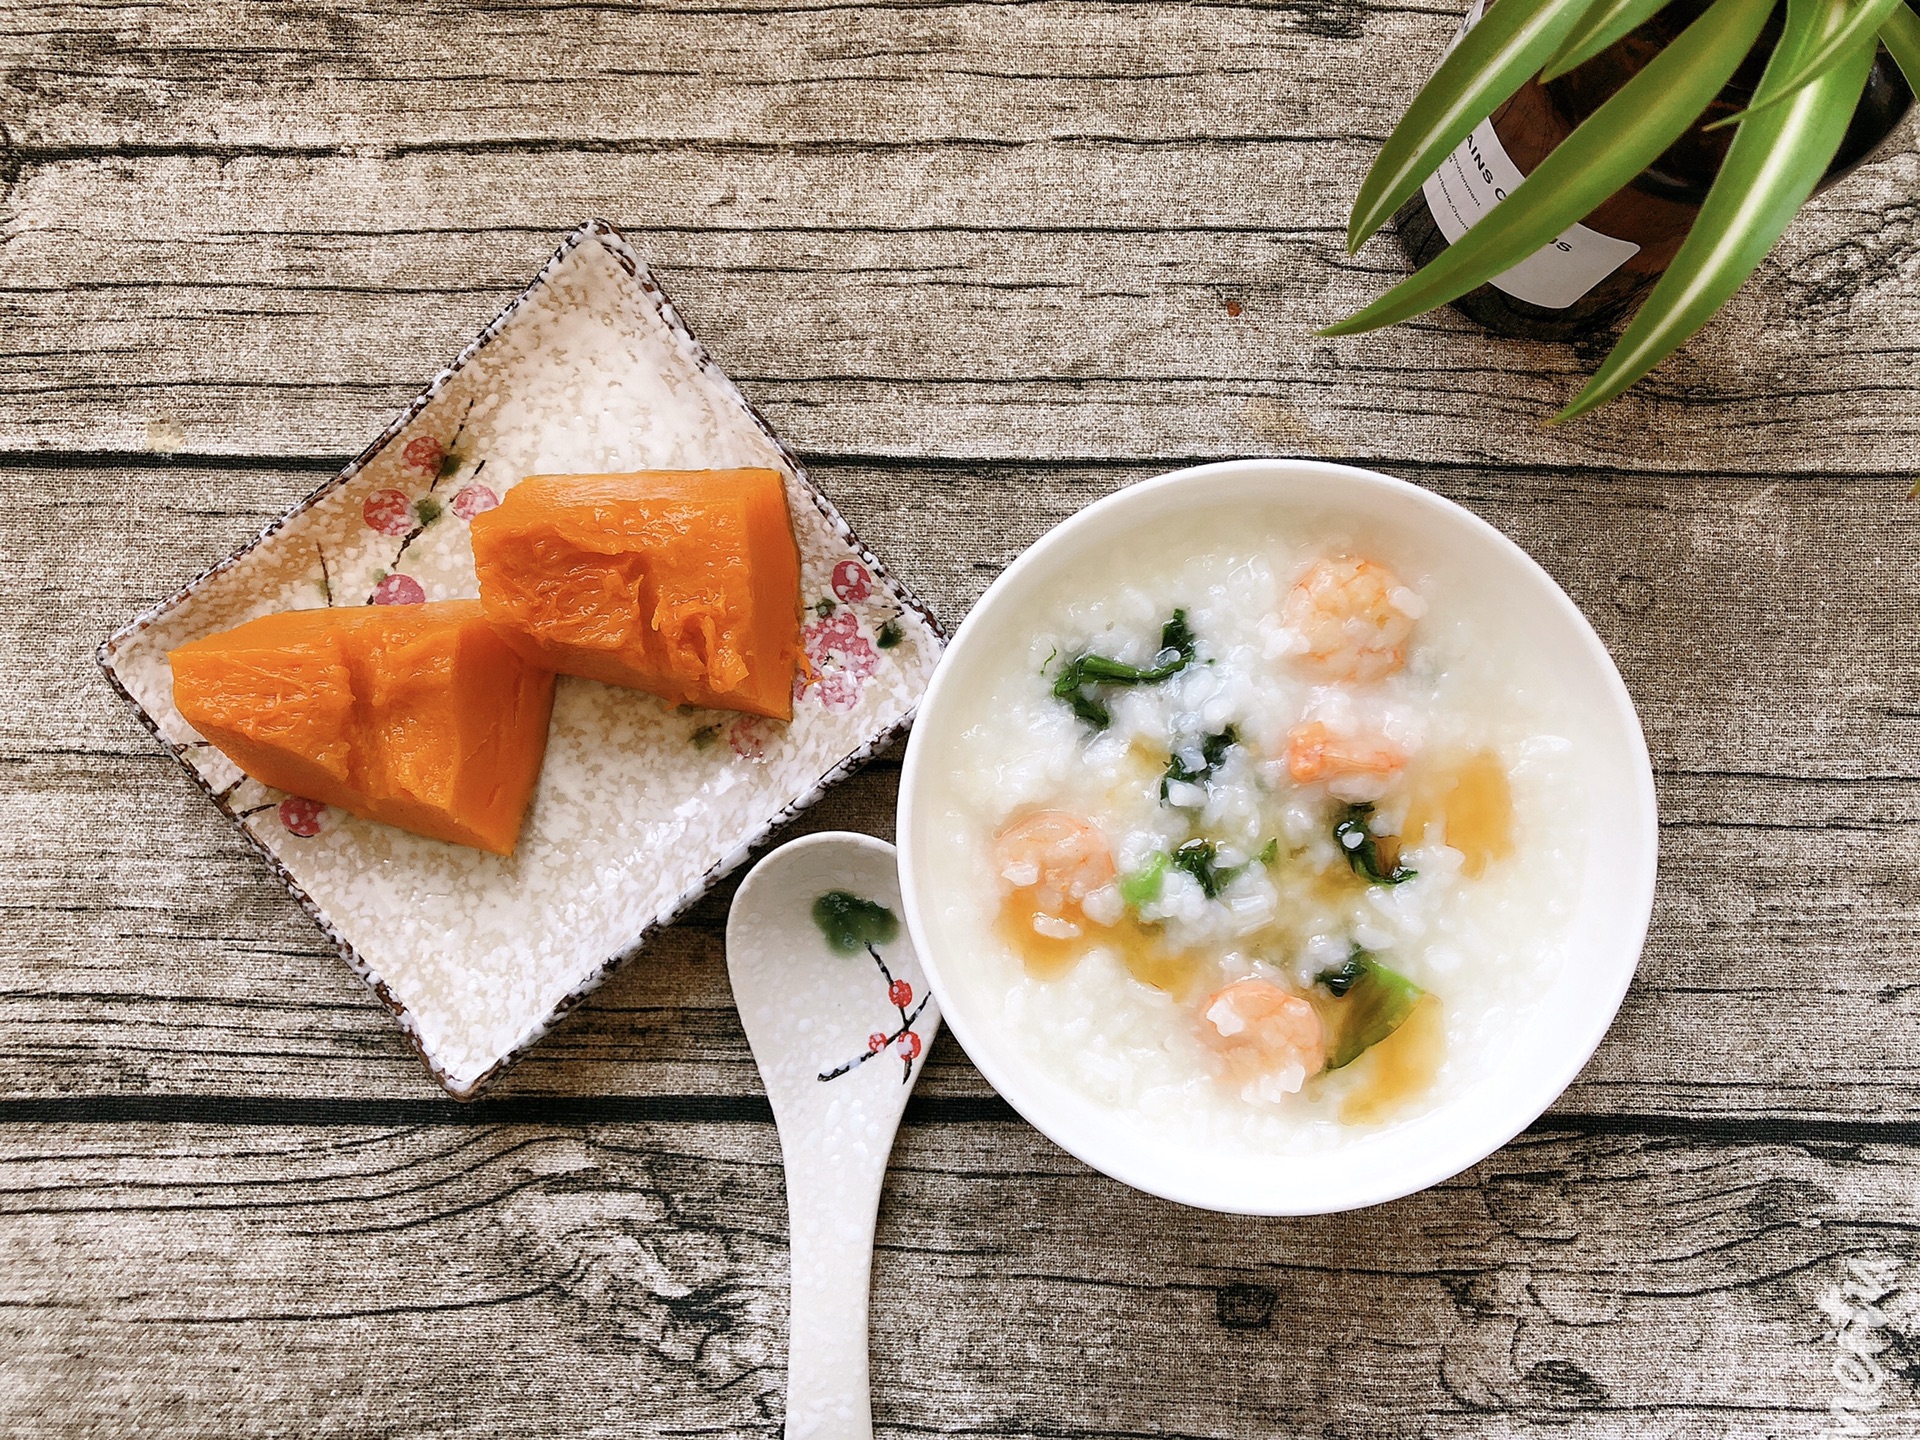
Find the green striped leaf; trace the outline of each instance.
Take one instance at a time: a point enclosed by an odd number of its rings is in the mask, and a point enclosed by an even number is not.
[[[1558,146],[1520,186],[1434,260],[1362,310],[1319,333],[1345,336],[1393,324],[1450,302],[1525,259],[1589,213],[1652,162],[1694,122],[1742,61],[1766,20],[1775,0],[1715,0],[1713,5]]]
[[[1621,392],[1684,343],[1749,277],[1810,195],[1831,162],[1847,130],[1875,56],[1877,38],[1869,31],[1831,68],[1784,103],[1750,115],[1737,132],[1720,171],[1684,245],[1600,369],[1556,421],[1591,410]],[[1769,63],[1768,75],[1795,67],[1827,46],[1834,34],[1849,33],[1853,0],[1789,0],[1785,32]]]
[[[1669,0],[1597,0],[1544,64],[1540,78],[1545,83],[1575,68],[1622,38],[1663,8]]]
[[[1480,122],[1524,84],[1594,0],[1500,0],[1464,36],[1425,85],[1388,138],[1363,181],[1349,218],[1348,252],[1356,252]]]
[[[1902,5],[1896,8],[1879,32],[1879,39],[1892,56],[1912,90],[1920,95],[1920,20],[1908,6]]]
[[[1779,106],[1854,56],[1862,44],[1872,40],[1877,43],[1877,33],[1897,9],[1904,8],[1904,0],[1856,0],[1844,7],[1841,22],[1825,36],[1817,46],[1799,58],[1791,70],[1780,70],[1771,62],[1747,110],[1715,121],[1705,128],[1714,129],[1737,124]]]

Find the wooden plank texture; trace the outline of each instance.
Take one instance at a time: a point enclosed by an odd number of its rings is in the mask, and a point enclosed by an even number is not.
[[[1897,471],[1910,463],[1916,354],[1900,305],[1916,270],[1906,224],[1918,166],[1903,142],[1812,205],[1764,272],[1684,358],[1597,417],[1555,430],[1541,428],[1599,358],[1595,347],[1497,343],[1448,316],[1338,343],[1312,334],[1402,271],[1389,239],[1347,261],[1340,245],[1346,196],[1455,21],[1446,7],[1036,3],[797,7],[477,6],[450,28],[440,8],[396,4],[352,13],[282,6],[7,8],[16,57],[0,76],[8,144],[0,211],[0,447],[135,450],[161,420],[206,452],[306,454],[367,433],[519,285],[557,235],[593,212],[626,225],[722,360],[793,443],[814,452],[957,458],[1167,458],[1274,451],[1660,470]]]
[[[1920,930],[1920,777],[1910,760],[1920,736],[1920,695],[1904,654],[1920,572],[1913,541],[1920,514],[1894,506],[1898,478],[1698,479],[1396,466],[1488,516],[1539,557],[1591,615],[1620,661],[1646,724],[1663,798],[1663,875],[1651,944],[1621,1022],[1564,1104],[1573,1111],[1895,1118],[1920,1103],[1919,994],[1909,967]],[[0,644],[27,700],[0,718],[0,759],[9,769],[0,846],[11,923],[0,940],[0,1094],[23,1096],[96,1089],[315,1095],[432,1093],[386,1016],[91,670],[91,645],[189,570],[216,559],[321,478],[315,470],[35,465],[0,473]],[[742,1093],[756,1088],[720,965],[725,891],[661,940],[548,1041],[508,1082],[516,1093]],[[866,536],[953,622],[1001,566],[1055,520],[1149,469],[830,464],[817,476]],[[897,757],[887,758],[800,823],[890,833]],[[983,1082],[945,1045],[927,1074],[933,1091],[980,1093]]]
[[[1820,1434],[1839,1395],[1834,1309],[1866,1274],[1882,1321],[1857,1335],[1880,1348],[1868,1435],[1907,1435],[1920,1415],[1909,1383],[1920,1355],[1920,1237],[1907,1188],[1914,1152],[1890,1146],[1737,1146],[1571,1133],[1531,1135],[1455,1182],[1378,1211],[1277,1224],[1203,1215],[1106,1184],[1019,1126],[946,1124],[904,1130],[879,1225],[873,1297],[875,1421],[883,1435],[1501,1437],[1547,1433],[1583,1440],[1757,1440]],[[130,1432],[129,1415],[168,1435],[776,1435],[782,1406],[785,1256],[777,1145],[768,1125],[382,1127],[193,1129],[47,1124],[13,1130],[0,1169],[0,1342],[8,1367],[0,1418],[10,1438]]]

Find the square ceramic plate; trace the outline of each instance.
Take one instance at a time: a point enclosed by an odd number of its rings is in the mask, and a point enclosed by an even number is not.
[[[689,332],[645,267],[611,225],[592,220],[569,238],[533,281],[347,469],[230,557],[105,641],[98,657],[112,683],[266,860],[400,1023],[436,1079],[457,1097],[471,1097],[661,926],[745,858],[750,848],[907,725],[944,642],[929,611],[886,573]],[[278,609],[471,597],[477,592],[467,522],[527,474],[769,466],[784,472],[801,558],[809,672],[790,725],[720,711],[675,709],[648,695],[562,676],[544,769],[514,856],[504,858],[419,837],[271,790],[245,777],[183,721],[172,702],[168,650]]]

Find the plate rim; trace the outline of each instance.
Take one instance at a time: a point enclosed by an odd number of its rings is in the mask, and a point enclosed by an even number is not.
[[[929,605],[886,566],[815,483],[802,462],[707,351],[637,251],[613,223],[595,215],[567,234],[535,275],[346,465],[237,548],[119,627],[97,646],[94,657],[106,680],[143,725],[238,832],[396,1022],[432,1079],[455,1100],[471,1102],[521,1059],[660,930],[674,922],[754,853],[773,833],[819,801],[829,788],[863,766],[910,729],[920,703],[917,697],[894,723],[846,753],[768,820],[748,833],[555,1004],[522,1040],[467,1083],[457,1083],[426,1049],[414,1015],[333,923],[323,907],[248,826],[229,802],[233,787],[217,791],[120,678],[115,659],[124,646],[336,490],[356,479],[509,324],[549,283],[561,265],[587,241],[597,241],[640,287],[670,331],[690,349],[698,370],[740,408],[774,448],[828,524],[894,599],[921,618],[932,640],[935,662],[950,638]]]

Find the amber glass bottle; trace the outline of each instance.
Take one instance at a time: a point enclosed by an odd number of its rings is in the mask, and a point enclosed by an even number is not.
[[[1673,260],[1717,173],[1735,131],[1703,129],[1706,123],[1745,108],[1781,30],[1785,10],[1780,6],[1736,75],[1691,129],[1653,164],[1556,242],[1496,282],[1483,285],[1454,302],[1457,308],[1498,334],[1562,340],[1614,325],[1629,313]],[[1544,86],[1531,80],[1480,127],[1402,209],[1396,218],[1401,244],[1416,265],[1423,265],[1446,248],[1483,208],[1538,165],[1545,156],[1706,9],[1711,0],[1674,0],[1663,11],[1600,55]],[[1900,121],[1914,97],[1898,69],[1882,49],[1823,188],[1863,161]]]

